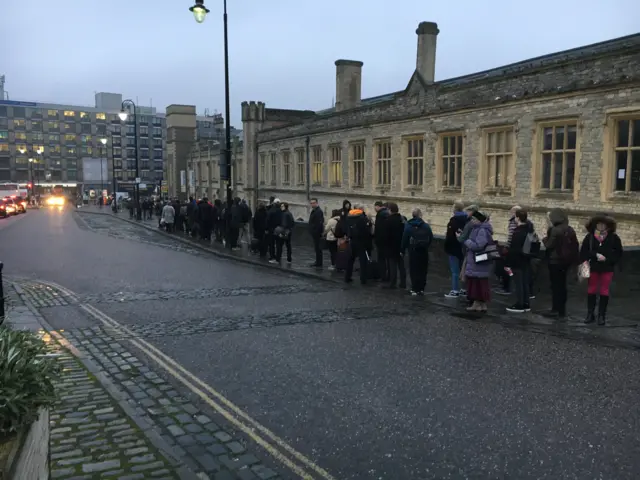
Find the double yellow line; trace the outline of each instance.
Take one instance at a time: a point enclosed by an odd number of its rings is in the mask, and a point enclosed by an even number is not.
[[[269,454],[301,478],[307,480],[336,480],[333,476],[284,441],[267,428],[255,420],[217,391],[190,372],[177,362],[143,339],[137,338],[134,332],[91,305],[79,303],[80,308],[90,316],[124,336],[131,343],[153,360],[173,377],[202,399],[207,404],[239,430],[246,434],[249,438],[266,450]],[[77,295],[64,287],[51,282],[40,282],[48,285],[74,300],[78,301]]]

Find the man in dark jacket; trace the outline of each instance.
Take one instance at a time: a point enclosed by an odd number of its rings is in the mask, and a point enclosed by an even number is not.
[[[222,243],[222,240],[224,228],[224,223],[222,213],[223,208],[222,203],[220,199],[216,199],[213,204],[212,219],[212,227],[214,235],[214,238],[217,243]]]
[[[404,218],[400,215],[397,203],[388,203],[389,216],[385,219],[385,230],[386,236],[384,241],[389,267],[389,288],[394,289],[397,287],[398,275],[398,270],[400,273],[399,286],[402,290],[406,288],[406,272],[404,258],[402,254],[402,241],[405,225]]]
[[[567,281],[568,271],[577,258],[578,243],[576,233],[569,225],[568,217],[564,211],[558,208],[554,208],[547,215],[549,227],[546,236],[541,240],[545,246],[545,252],[547,259],[550,278],[550,283],[552,294],[552,305],[551,310],[545,316],[564,318],[566,315],[566,305],[568,296],[567,289]],[[574,248],[576,252],[573,258],[567,258],[563,253],[563,243],[570,242],[574,244]]]
[[[231,249],[238,249],[238,242],[240,231],[242,227],[243,220],[244,214],[243,208],[241,204],[240,198],[236,197],[233,201],[233,203],[231,207],[230,222],[228,230],[228,240],[231,244]]]
[[[389,211],[386,205],[381,201],[376,201],[374,207],[376,211],[374,230],[374,240],[376,248],[377,261],[382,281],[387,281],[389,277],[389,269],[388,254],[386,225],[386,221],[389,215]]]
[[[528,216],[526,210],[520,209],[515,214],[516,226],[512,233],[510,245],[506,257],[506,265],[511,269],[516,293],[516,303],[511,307],[507,308],[507,311],[513,313],[522,313],[530,311],[530,271],[531,255],[529,251],[525,251],[525,245],[527,244],[529,235],[534,232],[533,224],[528,220]]]
[[[193,197],[191,195],[188,200],[187,209],[187,221],[186,228],[188,233],[191,233],[194,227],[194,223],[197,221],[196,214],[196,203]]]
[[[265,204],[260,202],[253,218],[253,236],[257,241],[257,247],[261,258],[266,257],[267,247],[267,210]]]
[[[451,274],[451,291],[444,297],[451,298],[457,298],[460,294],[460,272],[463,261],[463,250],[462,246],[458,240],[457,235],[463,231],[467,223],[469,218],[466,212],[464,212],[464,205],[460,202],[454,203],[454,212],[448,223],[445,237],[444,248],[445,252],[448,256],[449,266]]]
[[[362,205],[356,203],[343,222],[346,229],[344,233],[349,239],[351,251],[351,257],[347,266],[345,280],[348,284],[352,281],[353,267],[356,259],[359,259],[360,269],[360,280],[362,285],[366,284],[368,279],[369,255],[372,245],[372,226],[370,221],[366,214]]]
[[[276,244],[277,238],[274,232],[277,227],[281,225],[282,219],[282,212],[280,206],[280,200],[276,197],[268,210],[267,219],[267,237],[269,256],[269,260],[275,260],[276,256]]]
[[[433,234],[430,225],[423,220],[421,210],[417,208],[412,211],[412,217],[405,226],[402,242],[402,252],[409,251],[409,264],[411,283],[411,295],[424,295],[424,290],[426,285],[429,262],[429,249],[433,239]]]
[[[315,253],[315,262],[310,266],[321,268],[323,265],[323,255],[321,242],[324,229],[324,215],[320,207],[316,198],[312,198],[310,201],[311,210],[308,222],[309,231],[313,241]]]
[[[199,231],[201,239],[210,241],[211,237],[211,233],[213,225],[213,206],[208,202],[208,198],[204,197],[198,204],[197,213],[198,217]]]

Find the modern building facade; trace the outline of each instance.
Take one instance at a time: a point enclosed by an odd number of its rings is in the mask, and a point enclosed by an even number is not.
[[[134,117],[130,116],[126,122],[121,122],[117,114],[121,108],[122,94],[97,93],[94,107],[18,101],[0,99],[0,181],[23,182],[73,182],[82,183],[86,189],[104,187],[111,192],[114,179],[122,184],[133,183],[135,179],[135,134]],[[156,184],[162,180],[165,157],[165,115],[157,115],[154,107],[139,107],[137,115],[138,129],[138,143],[141,181]],[[99,180],[93,175],[85,179],[82,166],[97,163],[91,159],[101,159],[106,165],[101,168],[107,175]],[[104,138],[109,139],[105,146],[100,140]]]
[[[417,59],[415,70],[405,89],[373,98],[360,99],[362,62],[339,59],[336,63],[336,107],[319,112],[272,109],[261,102],[242,103],[244,158],[242,176],[246,193],[256,202],[274,195],[289,202],[296,218],[307,218],[309,198],[316,197],[327,211],[341,206],[344,198],[371,206],[378,199],[397,202],[405,214],[420,206],[436,233],[444,234],[454,200],[478,203],[489,212],[499,237],[505,234],[510,206],[517,204],[527,207],[540,229],[544,229],[546,212],[553,207],[564,207],[577,227],[595,212],[606,210],[619,220],[619,231],[626,245],[640,245],[640,34],[633,35],[456,78],[434,81],[438,26],[426,21],[418,26]]]

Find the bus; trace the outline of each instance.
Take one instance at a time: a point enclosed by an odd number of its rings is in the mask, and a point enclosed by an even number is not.
[[[20,197],[24,199],[28,198],[28,192],[29,184],[12,183],[6,182],[4,183],[0,183],[0,199],[7,196],[16,197]]]

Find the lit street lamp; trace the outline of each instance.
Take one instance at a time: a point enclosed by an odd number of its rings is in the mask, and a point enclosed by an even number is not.
[[[101,175],[101,196],[104,202],[104,189],[103,168],[103,156],[101,155],[100,159]],[[108,141],[106,137],[105,138],[101,138],[100,141],[102,144],[102,155],[106,155],[106,149],[105,147]]]
[[[223,18],[224,40],[224,65],[225,87],[225,114],[226,118],[225,131],[225,143],[224,147],[225,161],[226,166],[224,176],[221,171],[221,181],[226,175],[227,185],[227,208],[230,210],[233,198],[231,180],[231,141],[230,118],[230,103],[229,70],[228,45],[227,6],[226,0],[223,0]],[[195,19],[198,23],[202,23],[210,10],[205,7],[204,0],[195,0],[195,4],[189,9],[193,14]],[[231,248],[231,242],[227,242],[228,247]]]
[[[30,173],[30,180],[31,190],[30,195],[30,201],[32,201],[31,199],[34,195],[33,186],[33,165],[34,159],[32,158],[28,158]],[[21,153],[25,154],[24,153],[21,148]]]
[[[136,211],[136,220],[142,220],[142,214],[140,206],[139,175],[139,162],[138,139],[137,109],[135,103],[131,100],[126,100],[122,102],[121,112],[118,115],[121,121],[124,122],[127,120],[129,114],[127,109],[133,109],[134,125],[135,159],[135,181],[134,192]]]

